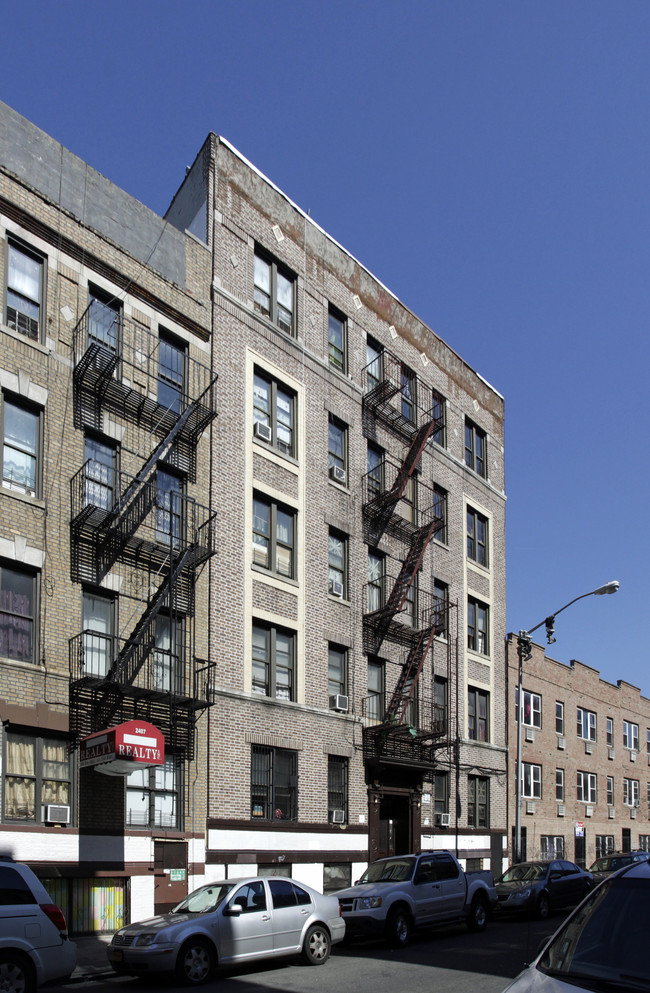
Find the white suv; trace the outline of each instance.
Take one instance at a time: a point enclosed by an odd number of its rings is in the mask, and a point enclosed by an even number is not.
[[[33,993],[41,983],[69,977],[76,965],[76,944],[68,939],[67,926],[63,913],[52,901],[44,887],[33,872],[24,864],[15,862],[10,858],[0,855],[0,989],[5,993]]]

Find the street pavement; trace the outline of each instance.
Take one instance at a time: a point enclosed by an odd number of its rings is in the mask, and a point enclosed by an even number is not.
[[[83,936],[72,938],[77,947],[77,964],[70,981],[81,981],[87,978],[96,978],[101,975],[114,975],[106,956],[106,947],[112,938],[111,934],[101,935]]]

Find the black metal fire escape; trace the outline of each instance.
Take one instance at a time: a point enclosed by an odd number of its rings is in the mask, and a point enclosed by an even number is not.
[[[148,454],[135,475],[106,469],[90,459],[71,480],[71,568],[73,580],[99,586],[117,562],[130,571],[135,603],[145,604],[126,639],[83,631],[70,641],[70,727],[77,739],[117,723],[139,717],[150,721],[162,729],[169,747],[193,757],[195,714],[211,704],[210,665],[196,657],[186,664],[184,647],[174,661],[177,671],[165,672],[165,658],[171,667],[172,657],[156,648],[156,622],[162,611],[171,618],[194,618],[196,580],[201,567],[215,552],[215,514],[181,492],[161,490],[156,476],[161,463],[182,470],[192,482],[196,480],[196,449],[199,436],[216,415],[216,374],[185,356],[184,388],[169,406],[157,401],[158,339],[139,324],[120,322],[117,349],[92,339],[87,312],[75,330],[74,407],[76,426],[100,429],[103,415],[108,412],[134,424],[141,438],[140,451],[148,443]]]

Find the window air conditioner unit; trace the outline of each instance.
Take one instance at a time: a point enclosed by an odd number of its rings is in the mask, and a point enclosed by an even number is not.
[[[330,816],[332,823],[339,824],[343,824],[345,821],[345,811],[342,809],[334,809],[330,811]]]
[[[565,815],[565,804],[563,803],[558,803],[557,808],[557,816],[560,817],[564,817]]]
[[[585,741],[585,753],[588,754],[592,754],[593,750],[593,743],[590,741]]]
[[[609,807],[608,810],[608,815],[609,819],[615,819],[615,808],[613,807]]]
[[[608,759],[612,761],[615,757],[615,750],[613,747],[609,747],[611,748],[608,748]]]
[[[585,816],[588,817],[593,817],[593,806],[586,806],[585,811]]]
[[[335,465],[331,465],[329,470],[330,478],[334,481],[342,485],[346,485],[346,471],[340,467]]]
[[[435,814],[435,822],[436,826],[448,828],[450,825],[450,814],[447,812],[443,812]]]
[[[637,816],[637,812],[635,807],[630,808],[630,817],[635,820]]]
[[[631,750],[633,751],[630,751],[630,761],[632,762],[636,762],[637,755],[636,751]]]
[[[338,694],[330,696],[330,708],[336,710],[336,711],[347,712],[349,708],[349,699],[347,695]]]
[[[557,741],[557,746],[559,750],[564,750],[566,747],[566,740],[564,736],[558,736]]]
[[[534,742],[535,738],[535,732],[534,728],[530,727],[526,727],[525,740],[528,742]]]
[[[344,588],[342,583],[334,581],[330,582],[330,593],[334,596],[339,598],[343,598],[344,592]]]
[[[272,431],[271,426],[257,420],[254,424],[254,436],[269,443],[272,439]]]
[[[56,805],[51,804],[46,806],[46,821],[51,823],[62,824],[66,824],[70,823],[70,806],[61,804]]]
[[[526,800],[526,814],[534,814],[536,809],[536,804],[534,800]]]

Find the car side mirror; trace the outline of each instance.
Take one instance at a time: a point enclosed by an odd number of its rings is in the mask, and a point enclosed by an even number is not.
[[[238,903],[229,904],[225,909],[223,914],[226,916],[240,916],[243,910],[242,905]]]

